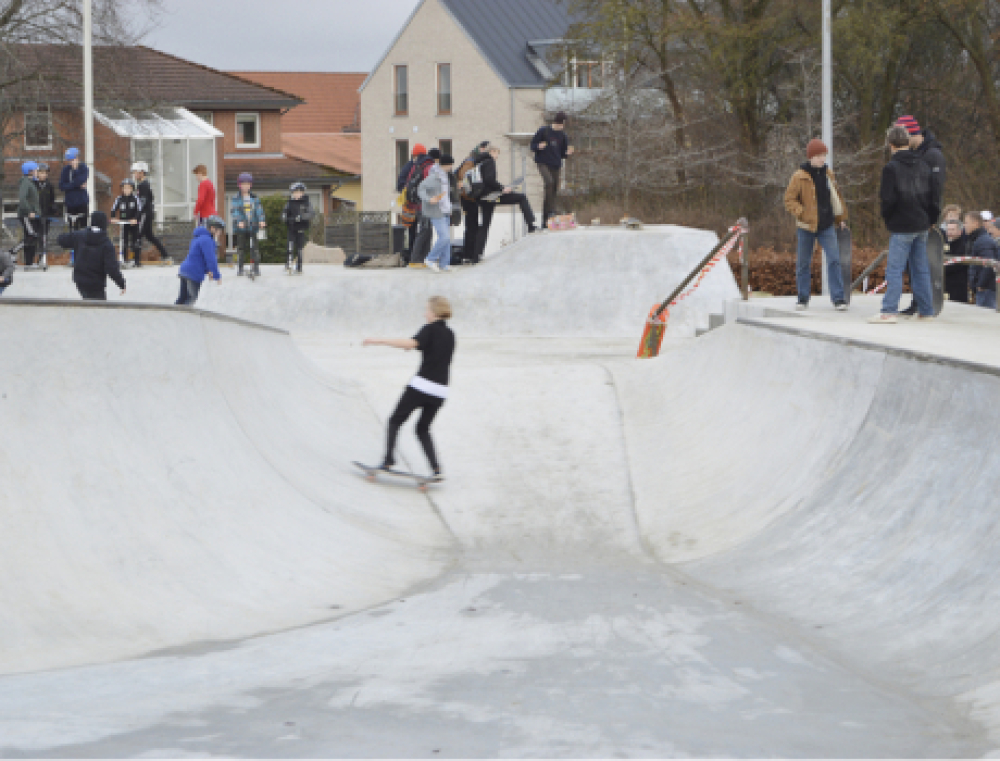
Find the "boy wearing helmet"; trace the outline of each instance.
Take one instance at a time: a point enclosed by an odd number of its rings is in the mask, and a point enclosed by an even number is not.
[[[225,223],[218,215],[212,215],[205,220],[205,226],[196,226],[188,254],[179,270],[180,290],[176,305],[193,306],[196,302],[202,285],[207,274],[218,283],[221,277],[218,267],[215,235],[225,232]]]
[[[50,224],[55,212],[55,189],[48,179],[49,173],[49,166],[45,163],[38,163],[36,183],[39,195],[41,214],[39,236],[38,262],[40,267],[47,270],[47,247]]]
[[[297,263],[295,272],[302,274],[302,253],[313,217],[313,212],[309,199],[305,194],[307,189],[303,182],[294,182],[290,188],[291,197],[283,209],[283,219],[287,227],[288,235],[288,251],[286,265],[286,272],[291,273],[294,259]]]
[[[121,225],[120,249],[119,260],[122,264],[127,263],[128,251],[133,250],[133,262],[135,267],[141,267],[141,254],[139,222],[140,218],[140,204],[135,192],[135,182],[130,178],[126,178],[121,183],[121,194],[116,198],[111,211],[111,217]]]
[[[230,212],[238,255],[238,276],[243,275],[244,258],[249,258],[254,276],[260,275],[256,241],[256,232],[266,228],[265,214],[261,203],[257,196],[251,192],[253,177],[248,173],[241,173],[238,178],[239,191],[231,203]]]
[[[18,217],[22,226],[24,237],[24,261],[26,267],[33,267],[35,254],[39,239],[41,222],[41,207],[36,180],[37,164],[32,161],[22,163],[22,177],[19,189]]]
[[[169,255],[159,238],[154,235],[153,226],[155,218],[155,199],[148,180],[148,165],[144,162],[139,161],[132,164],[132,176],[135,183],[135,191],[138,198],[140,215],[138,224],[139,236],[136,245],[141,249],[143,239],[148,240],[158,251],[162,261],[170,261]]]
[[[89,211],[89,195],[87,189],[87,185],[89,178],[89,169],[86,164],[81,162],[79,149],[74,147],[66,150],[65,157],[66,163],[61,171],[59,189],[64,193],[65,209],[68,225],[71,231],[83,229],[87,226]]]

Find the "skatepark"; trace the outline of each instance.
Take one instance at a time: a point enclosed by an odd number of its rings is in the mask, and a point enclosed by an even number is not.
[[[66,269],[21,273],[0,301],[6,351],[0,354],[0,568],[0,755],[7,757],[663,757],[962,757],[994,755],[1000,750],[1000,679],[996,483],[1000,374],[995,312],[951,304],[935,323],[868,326],[878,299],[857,296],[845,315],[818,298],[804,315],[787,298],[743,301],[728,267],[718,267],[672,313],[660,358],[634,359],[646,315],[717,242],[715,234],[674,226],[635,231],[604,229],[530,236],[479,266],[445,274],[315,267],[298,279],[269,266],[253,284],[224,269],[222,284],[205,284],[197,309],[175,308],[176,269],[127,271],[128,293],[102,304],[80,303]],[[433,429],[448,480],[423,494],[407,484],[368,484],[350,465],[379,457],[387,414],[418,363],[415,354],[360,346],[364,336],[410,336],[420,327],[424,301],[438,292],[452,298],[458,344],[450,398]],[[401,437],[403,466],[426,469],[410,423]]]

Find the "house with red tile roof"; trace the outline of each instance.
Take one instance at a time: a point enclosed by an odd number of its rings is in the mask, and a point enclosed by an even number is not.
[[[94,51],[97,208],[108,211],[133,161],[147,161],[157,203],[157,222],[190,221],[198,189],[191,169],[204,163],[220,195],[220,210],[228,219],[228,198],[237,192],[236,179],[241,172],[253,173],[258,195],[287,194],[290,183],[305,181],[316,206],[328,214],[332,206],[331,191],[342,184],[342,178],[360,175],[356,168],[344,171],[310,160],[304,153],[286,154],[283,145],[283,116],[306,103],[301,97],[275,87],[257,83],[143,46],[95,46]],[[6,141],[3,159],[4,200],[15,199],[20,163],[28,159],[47,162],[57,177],[66,147],[83,145],[82,92],[82,54],[79,47],[67,45],[21,45],[16,54],[25,69],[45,71],[44,83],[28,80],[6,90],[4,96],[16,100],[19,109],[8,127],[13,138]]]
[[[332,190],[333,205],[360,208],[363,198],[360,123],[360,88],[367,76],[367,72],[264,72],[236,71],[230,73],[247,81],[292,94],[301,100],[301,104],[282,114],[282,150],[288,156],[321,166],[337,174],[339,185]]]

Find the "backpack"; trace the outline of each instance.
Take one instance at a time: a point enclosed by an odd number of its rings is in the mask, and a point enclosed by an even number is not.
[[[483,196],[485,189],[481,168],[482,164],[475,164],[472,168],[467,171],[461,181],[461,186],[462,194],[466,196],[469,200],[478,200]]]
[[[411,171],[406,183],[405,194],[405,199],[408,204],[420,204],[420,199],[418,193],[419,186],[428,175],[430,166],[434,163],[432,159],[416,165]]]

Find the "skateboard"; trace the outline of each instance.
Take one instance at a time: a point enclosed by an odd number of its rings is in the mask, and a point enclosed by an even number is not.
[[[945,242],[941,231],[935,227],[929,231],[927,241],[927,257],[931,278],[934,312],[935,316],[939,316],[943,309],[945,299],[944,282],[944,260]]]
[[[403,471],[385,469],[369,466],[357,461],[352,463],[366,474],[366,479],[371,483],[375,483],[379,474],[386,475],[411,480],[416,482],[417,488],[421,491],[426,491],[428,484],[439,483],[441,479],[437,476],[423,476]]]
[[[842,271],[842,279],[844,290],[845,301],[850,305],[852,289],[852,261],[853,257],[852,238],[851,232],[849,228],[843,228],[838,226],[836,229],[836,234],[839,252],[839,258]]]

